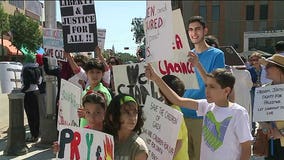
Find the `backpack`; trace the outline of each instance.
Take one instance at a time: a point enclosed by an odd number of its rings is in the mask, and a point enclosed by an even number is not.
[[[22,75],[23,79],[23,83],[24,87],[22,90],[22,92],[25,92],[30,86],[30,84],[39,84],[39,80],[41,75],[41,71],[40,71],[39,67],[25,67],[23,70]]]

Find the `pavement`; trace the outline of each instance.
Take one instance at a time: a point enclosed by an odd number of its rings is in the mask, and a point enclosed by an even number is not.
[[[28,153],[20,156],[6,156],[4,155],[4,151],[7,146],[7,142],[8,138],[7,132],[9,125],[9,104],[8,95],[6,94],[0,94],[0,159],[3,160],[24,160],[22,159],[29,160],[49,160],[56,159],[55,156],[52,151],[51,146],[43,145],[40,144],[40,142],[36,143],[26,143],[26,144],[28,148]],[[30,136],[30,133],[25,112],[24,115],[24,123],[26,131],[26,136]]]

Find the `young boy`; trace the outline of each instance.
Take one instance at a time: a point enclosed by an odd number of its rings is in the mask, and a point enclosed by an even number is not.
[[[182,122],[179,131],[178,138],[176,144],[175,151],[174,155],[173,160],[189,160],[188,149],[188,137],[187,128],[184,119],[182,119]],[[184,83],[177,77],[173,75],[166,75],[162,77],[162,79],[174,92],[180,96],[183,96],[185,89]],[[181,112],[181,111],[180,107],[173,104],[164,96],[162,92],[161,91],[161,95],[164,97],[165,103],[166,104],[177,110]]]
[[[98,91],[99,91],[103,93],[105,97],[108,106],[111,100],[111,96],[108,90],[101,82],[102,78],[104,74],[105,68],[103,64],[94,59],[90,59],[86,64],[84,68],[87,75],[89,84],[83,92],[82,95],[83,97],[89,90]],[[81,118],[80,123],[80,127],[85,127],[87,123],[87,121],[83,118]]]
[[[200,157],[201,160],[249,160],[251,152],[251,142],[252,138],[249,127],[248,112],[238,104],[229,102],[228,97],[233,88],[235,80],[231,73],[227,72],[223,69],[217,69],[210,74],[205,74],[206,72],[201,70],[202,67],[196,67],[203,76],[202,77],[205,81],[207,99],[198,100],[187,98],[183,98],[179,96],[172,90],[166,84],[157,74],[153,69],[149,63],[145,71],[146,77],[155,82],[166,97],[175,105],[187,107],[187,108],[197,110],[198,115],[204,116],[202,130],[202,139]]]

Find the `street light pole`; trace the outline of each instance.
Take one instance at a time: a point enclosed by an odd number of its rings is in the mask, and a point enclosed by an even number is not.
[[[45,106],[41,106],[45,109],[45,113],[42,114],[40,121],[40,126],[41,140],[40,144],[47,145],[51,145],[54,141],[58,140],[57,139],[56,117],[55,119],[56,111],[56,105],[57,81],[55,76],[47,75],[45,75],[46,88],[45,103],[46,101]],[[45,28],[53,28],[53,29],[57,28],[56,21],[56,1],[45,0],[44,2],[45,6]]]

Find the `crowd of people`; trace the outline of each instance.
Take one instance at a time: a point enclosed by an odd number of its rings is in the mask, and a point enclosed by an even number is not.
[[[284,42],[280,41],[275,46],[276,53],[268,59],[263,58],[261,54],[256,52],[249,56],[247,61],[243,56],[244,66],[226,66],[224,54],[219,48],[219,42],[213,35],[207,36],[208,28],[202,16],[192,16],[188,22],[188,35],[194,47],[188,54],[188,61],[193,64],[199,86],[199,89],[185,89],[183,81],[177,77],[172,75],[159,76],[149,63],[145,68],[145,74],[148,79],[154,81],[159,88],[160,93],[164,98],[164,103],[175,109],[182,112],[184,117],[180,127],[173,159],[178,160],[205,160],[209,159],[244,160],[250,159],[251,153],[251,145],[257,141],[257,135],[261,132],[266,136],[265,145],[260,146],[261,150],[267,148],[266,152],[259,153],[255,150],[255,154],[276,160],[284,160],[284,144],[281,144],[281,139],[284,139],[284,128],[279,128],[284,121],[262,122],[252,122],[255,92],[255,88],[284,83]],[[60,62],[54,67],[50,67],[49,58],[42,56],[30,57],[24,65],[22,74],[23,82],[22,92],[25,92],[25,108],[32,137],[27,137],[26,142],[36,142],[39,138],[39,102],[35,101],[37,96],[45,93],[43,78],[44,74],[56,76],[58,80],[58,91],[55,105],[58,111],[60,87],[60,80],[64,79],[82,88],[82,104],[77,111],[80,118],[80,127],[101,131],[114,136],[114,159],[144,160],[148,158],[149,151],[144,141],[140,136],[145,119],[143,115],[143,109],[131,95],[115,93],[114,76],[111,66],[123,64],[118,58],[113,56],[105,60],[99,47],[96,47],[95,52],[97,57],[90,59],[82,55],[65,53],[68,62]],[[53,146],[56,153],[61,149],[56,141]],[[139,50],[137,54],[139,61],[144,61],[144,58]]]

